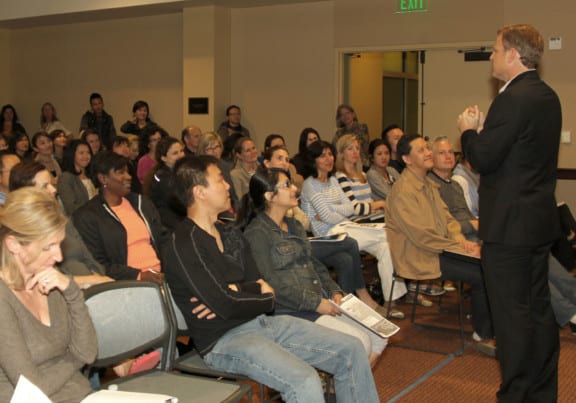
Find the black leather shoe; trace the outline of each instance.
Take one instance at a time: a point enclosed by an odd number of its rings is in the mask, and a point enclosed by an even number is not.
[[[576,324],[571,322],[569,322],[572,334],[576,336]]]

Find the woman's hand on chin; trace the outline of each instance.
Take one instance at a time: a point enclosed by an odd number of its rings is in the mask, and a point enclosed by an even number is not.
[[[41,294],[47,295],[51,290],[56,289],[63,291],[67,288],[70,282],[70,279],[55,268],[53,267],[41,271],[34,274],[28,281],[26,285],[26,290],[31,290],[37,287]]]

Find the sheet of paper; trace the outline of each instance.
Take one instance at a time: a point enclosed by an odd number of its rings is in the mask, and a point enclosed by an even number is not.
[[[15,390],[11,399],[9,403],[28,403],[32,402],[37,403],[53,403],[36,385],[31,382],[24,376],[20,374]]]
[[[136,403],[178,403],[178,399],[167,395],[134,392],[110,390],[101,390],[87,396],[81,403]]]

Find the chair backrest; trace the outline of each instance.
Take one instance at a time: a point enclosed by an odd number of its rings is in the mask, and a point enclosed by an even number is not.
[[[169,285],[165,285],[166,299],[168,302],[168,306],[172,321],[173,321],[173,326],[175,326],[178,335],[186,335],[189,329],[184,317],[180,309],[173,298]]]
[[[167,369],[170,359],[172,344],[171,340],[172,334],[170,316],[162,289],[158,284],[138,281],[116,281],[92,286],[85,291],[86,304],[95,327],[98,341],[98,354],[93,367],[107,367],[118,363],[125,359],[134,357],[151,349],[162,347],[163,351],[161,365],[162,369]]]

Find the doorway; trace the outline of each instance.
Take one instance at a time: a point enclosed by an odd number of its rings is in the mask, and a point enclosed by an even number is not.
[[[367,124],[372,138],[380,137],[383,128],[391,124],[397,124],[406,132],[417,132],[419,120],[419,87],[420,89],[418,51],[393,51],[389,52],[373,52],[349,53],[344,55],[344,102],[352,105],[355,109],[361,122]]]
[[[491,78],[490,64],[486,62],[466,62],[460,49],[465,48],[478,47],[478,44],[463,44],[446,47],[431,47],[425,50],[354,51],[350,50],[342,52],[342,76],[340,101],[351,105],[355,108],[360,122],[367,124],[372,139],[380,137],[383,128],[390,124],[397,124],[408,133],[418,133],[433,138],[437,136],[448,136],[459,150],[459,137],[455,123],[456,118],[467,106],[478,104],[485,113],[497,91],[495,80]]]

